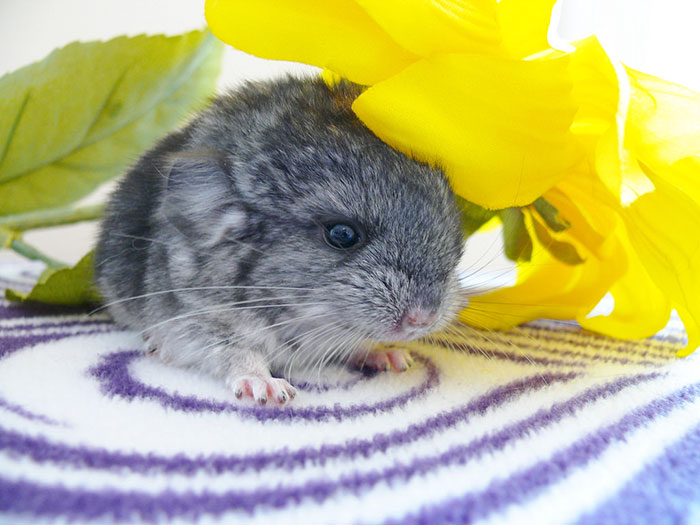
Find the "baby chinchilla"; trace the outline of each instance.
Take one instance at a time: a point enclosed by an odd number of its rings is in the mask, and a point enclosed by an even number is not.
[[[370,350],[380,342],[399,342],[419,338],[449,322],[458,311],[456,269],[464,245],[459,213],[444,173],[390,148],[361,123],[349,107],[362,89],[345,81],[329,88],[321,79],[287,79],[250,84],[216,99],[184,128],[167,136],[142,158],[121,181],[107,207],[96,252],[96,279],[116,322],[141,332],[165,362],[193,367],[225,380],[238,397],[251,396],[262,405],[270,397],[282,405],[296,394],[287,380],[272,377],[269,369],[284,372],[291,362],[319,365],[333,359],[380,369],[406,370],[411,358],[401,349]]]

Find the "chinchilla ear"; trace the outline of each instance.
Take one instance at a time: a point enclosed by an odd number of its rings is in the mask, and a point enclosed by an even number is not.
[[[234,189],[229,174],[216,155],[202,154],[187,155],[180,154],[167,158],[166,171],[162,174],[167,178],[160,212],[164,218],[181,233],[190,240],[206,247],[211,247],[236,236],[245,224],[246,215],[235,197]]]

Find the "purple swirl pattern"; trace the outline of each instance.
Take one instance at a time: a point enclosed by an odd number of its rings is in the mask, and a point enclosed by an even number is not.
[[[588,334],[567,323],[539,322],[503,334],[470,332],[411,347],[418,365],[405,374],[347,375],[336,383],[313,377],[299,379],[300,395],[288,408],[260,407],[238,402],[219,382],[162,364],[144,354],[135,335],[116,328],[105,315],[87,316],[84,312],[19,306],[0,301],[0,522],[69,521],[80,523],[224,522],[247,523],[529,523],[535,515],[543,523],[631,523],[692,522],[700,519],[700,454],[700,358],[677,359],[674,355],[685,335],[672,325],[655,339],[637,342],[620,342]],[[22,287],[22,267],[0,266],[1,283]]]
[[[356,417],[370,413],[375,414],[401,407],[425,394],[439,384],[438,368],[428,359],[421,356],[415,356],[415,360],[424,366],[426,377],[421,383],[407,391],[373,403],[353,404],[346,406],[319,406],[301,409],[292,407],[279,408],[274,406],[264,407],[247,407],[237,402],[220,402],[165,392],[163,389],[146,385],[133,378],[129,372],[129,363],[144,354],[141,350],[112,353],[107,356],[95,367],[91,370],[91,374],[99,380],[104,394],[122,396],[127,399],[142,398],[155,400],[164,406],[174,410],[193,412],[233,412],[242,417],[252,417],[260,421],[273,420],[318,420],[330,419],[340,420],[347,417]],[[306,391],[314,390],[326,392],[332,388],[327,385],[314,388],[306,383]],[[349,384],[356,384],[359,380],[352,380]]]

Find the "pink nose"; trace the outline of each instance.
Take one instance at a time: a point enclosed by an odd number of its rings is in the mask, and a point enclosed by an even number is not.
[[[433,311],[425,310],[421,308],[409,308],[404,314],[402,318],[402,326],[407,327],[420,328],[428,326],[434,322],[437,317],[437,313]]]

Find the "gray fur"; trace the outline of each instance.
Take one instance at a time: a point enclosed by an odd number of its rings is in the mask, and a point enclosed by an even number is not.
[[[187,126],[169,135],[143,157],[123,179],[111,199],[104,218],[96,256],[97,282],[117,322],[144,333],[167,361],[197,368],[227,380],[246,374],[285,368],[294,356],[319,360],[330,355],[337,345],[342,359],[374,342],[392,340],[392,331],[408,309],[419,307],[439,313],[435,324],[403,335],[403,339],[418,337],[448,322],[457,313],[455,269],[464,247],[458,212],[446,178],[439,170],[412,160],[383,143],[356,118],[349,106],[361,89],[345,82],[331,89],[319,79],[291,79],[251,84],[217,99]],[[345,252],[330,248],[323,240],[322,223],[335,218],[361,224],[364,246]],[[338,330],[324,332],[320,326],[335,322]],[[317,338],[302,335],[316,328]],[[238,309],[223,309],[237,301]]]

